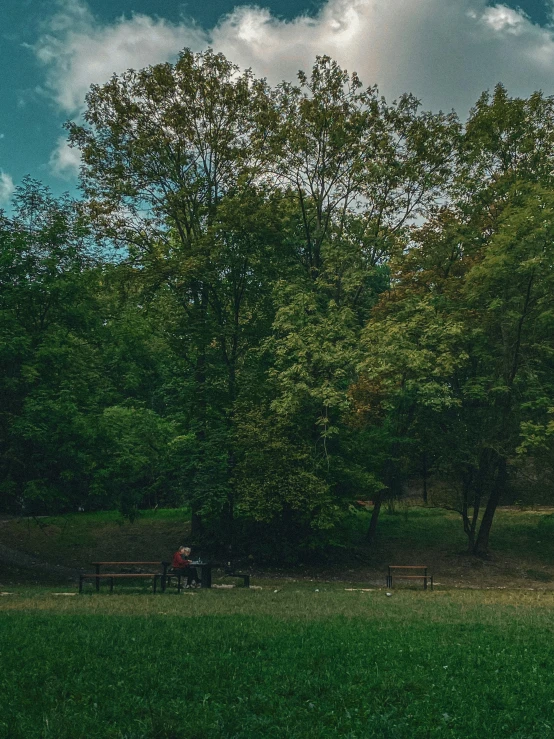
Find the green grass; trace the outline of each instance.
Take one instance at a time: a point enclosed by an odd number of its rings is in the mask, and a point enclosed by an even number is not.
[[[54,516],[47,516],[37,519],[47,525],[52,525],[63,526],[67,524],[71,526],[82,526],[89,527],[96,524],[115,523],[122,525],[129,522],[119,511],[113,510],[109,511],[98,511],[78,513],[72,513],[64,515]],[[149,509],[138,512],[135,521],[150,520],[159,520],[176,521],[189,520],[190,516],[190,507],[181,507],[183,508],[161,509]]]
[[[345,592],[341,586],[291,584],[258,590],[202,591],[187,595],[86,595],[79,597],[54,596],[51,591],[22,588],[0,600],[0,736],[4,739],[156,738],[161,739],[324,739],[331,737],[401,739],[447,738],[458,739],[530,739],[554,736],[554,696],[551,679],[554,663],[554,596],[551,592],[467,591],[448,592],[396,591],[388,598],[383,590]]]
[[[72,567],[87,567],[91,561],[106,560],[148,560],[166,559],[185,541],[189,530],[190,508],[145,511],[131,523],[116,511],[88,512],[36,519],[16,519],[2,524],[1,535],[2,543],[12,549],[36,556],[47,562]]]

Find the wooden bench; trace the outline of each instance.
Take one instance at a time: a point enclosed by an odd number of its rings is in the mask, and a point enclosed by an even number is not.
[[[433,575],[428,575],[428,566],[388,566],[388,574],[386,578],[386,586],[393,589],[394,583],[394,578],[422,580],[424,590],[427,590],[428,581],[430,581],[431,589],[433,591]],[[405,574],[401,571],[407,571],[419,570],[420,574]]]
[[[250,585],[250,575],[248,574],[235,572],[234,568],[231,565],[231,563],[228,563],[224,570],[225,576],[230,577],[238,578],[243,580],[243,586],[249,589]]]
[[[114,579],[129,578],[153,578],[153,592],[157,593],[157,586],[158,578],[164,576],[160,573],[97,573],[85,574],[81,574],[79,577],[79,593],[82,593],[83,587],[83,581],[88,579],[92,580],[96,580],[96,590],[99,591],[99,583],[100,579],[108,579],[110,584],[110,593],[113,593],[113,589]]]
[[[124,566],[157,566],[162,568],[162,572],[160,573],[164,578],[170,563],[161,561],[102,561],[100,562],[94,562],[90,563],[96,568],[96,590],[99,591],[100,579],[100,566],[117,566],[119,567]],[[153,574],[146,573],[146,576],[153,576]],[[137,575],[141,575],[144,573],[136,573]],[[129,575],[133,575],[134,573],[128,573]],[[162,579],[162,590],[163,588],[163,581]],[[126,573],[120,573],[123,574],[128,574]]]

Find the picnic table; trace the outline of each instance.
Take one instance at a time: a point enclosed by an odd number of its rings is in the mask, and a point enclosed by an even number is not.
[[[153,592],[156,593],[158,580],[161,576],[161,573],[98,573],[94,574],[80,574],[79,579],[79,593],[82,593],[84,579],[95,579],[97,591],[99,590],[99,585],[100,579],[107,579],[110,585],[110,593],[113,593],[114,579],[135,578],[152,578],[153,582]]]
[[[99,562],[94,562],[90,563],[96,568],[96,591],[99,592],[100,578],[105,576],[100,574],[100,566],[139,566],[152,565],[164,568],[163,569],[162,573],[124,573],[127,574],[141,576],[146,576],[148,575],[154,577],[155,574],[161,574],[162,580],[162,591],[163,589],[164,579],[166,575],[167,569],[170,563],[161,561],[103,561]],[[116,575],[120,573],[108,573]]]
[[[101,580],[108,580],[110,587],[110,592],[113,592],[114,579],[137,578],[153,578],[153,591],[156,592],[159,578],[161,582],[161,591],[165,592],[167,585],[172,577],[178,577],[178,592],[181,592],[181,582],[182,576],[170,571],[171,561],[99,561],[90,563],[95,567],[95,573],[81,574],[79,578],[79,592],[82,593],[83,581],[87,579],[95,580],[95,589],[99,593]],[[192,561],[191,565],[200,570],[200,584],[202,588],[212,588],[212,563],[201,561]],[[145,573],[141,572],[100,572],[100,568],[105,566],[118,567],[157,566],[162,571]]]

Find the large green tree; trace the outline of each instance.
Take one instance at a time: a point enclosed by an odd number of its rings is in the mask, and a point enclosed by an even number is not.
[[[91,449],[94,445],[95,429],[87,420],[87,415],[95,410],[103,394],[101,356],[92,339],[99,327],[95,289],[95,273],[88,232],[70,199],[55,200],[45,187],[27,179],[15,194],[11,219],[4,217],[0,225],[0,474],[4,505],[17,509],[26,504],[61,506],[85,498],[94,465]]]
[[[533,427],[532,415],[541,417],[540,428],[547,428],[547,410],[551,405],[551,335],[546,327],[551,323],[550,293],[552,276],[551,231],[551,166],[545,141],[551,141],[554,128],[552,101],[537,94],[526,100],[510,99],[500,85],[492,97],[484,95],[472,112],[460,142],[454,185],[449,194],[449,203],[415,233],[409,250],[393,259],[394,288],[387,296],[365,334],[377,351],[364,362],[368,376],[389,384],[388,403],[395,407],[411,387],[413,428],[407,432],[409,441],[425,438],[424,452],[434,448],[435,476],[455,493],[453,506],[461,513],[471,552],[487,553],[492,524],[499,501],[508,491],[522,434]]]
[[[70,141],[81,149],[83,159],[82,180],[88,210],[99,236],[125,248],[125,258],[141,270],[152,300],[163,314],[172,349],[180,359],[181,377],[173,383],[174,408],[186,428],[195,432],[194,463],[188,470],[188,498],[192,505],[195,529],[200,530],[201,514],[222,514],[227,532],[232,530],[235,495],[232,481],[236,458],[233,439],[234,405],[252,378],[252,350],[267,332],[270,322],[268,297],[280,240],[275,224],[275,209],[260,183],[260,172],[268,152],[267,138],[275,117],[268,86],[211,51],[200,54],[184,51],[175,65],[164,64],[116,77],[103,87],[94,87],[88,95],[84,126],[70,125]]]

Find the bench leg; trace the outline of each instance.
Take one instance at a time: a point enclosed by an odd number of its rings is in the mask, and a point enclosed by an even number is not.
[[[433,591],[433,575],[431,575],[430,580],[431,587],[431,591]]]
[[[179,573],[179,575],[177,575],[178,579],[178,594],[182,593],[181,592],[181,586],[182,588],[181,581],[182,577]]]
[[[212,569],[210,564],[205,566],[201,566],[200,579],[200,586],[203,590],[203,588],[212,588]]]
[[[249,588],[250,586],[250,575],[246,575],[243,577],[244,581],[244,587]]]
[[[157,587],[158,575],[155,575],[153,579],[153,592],[155,595],[157,591]]]

